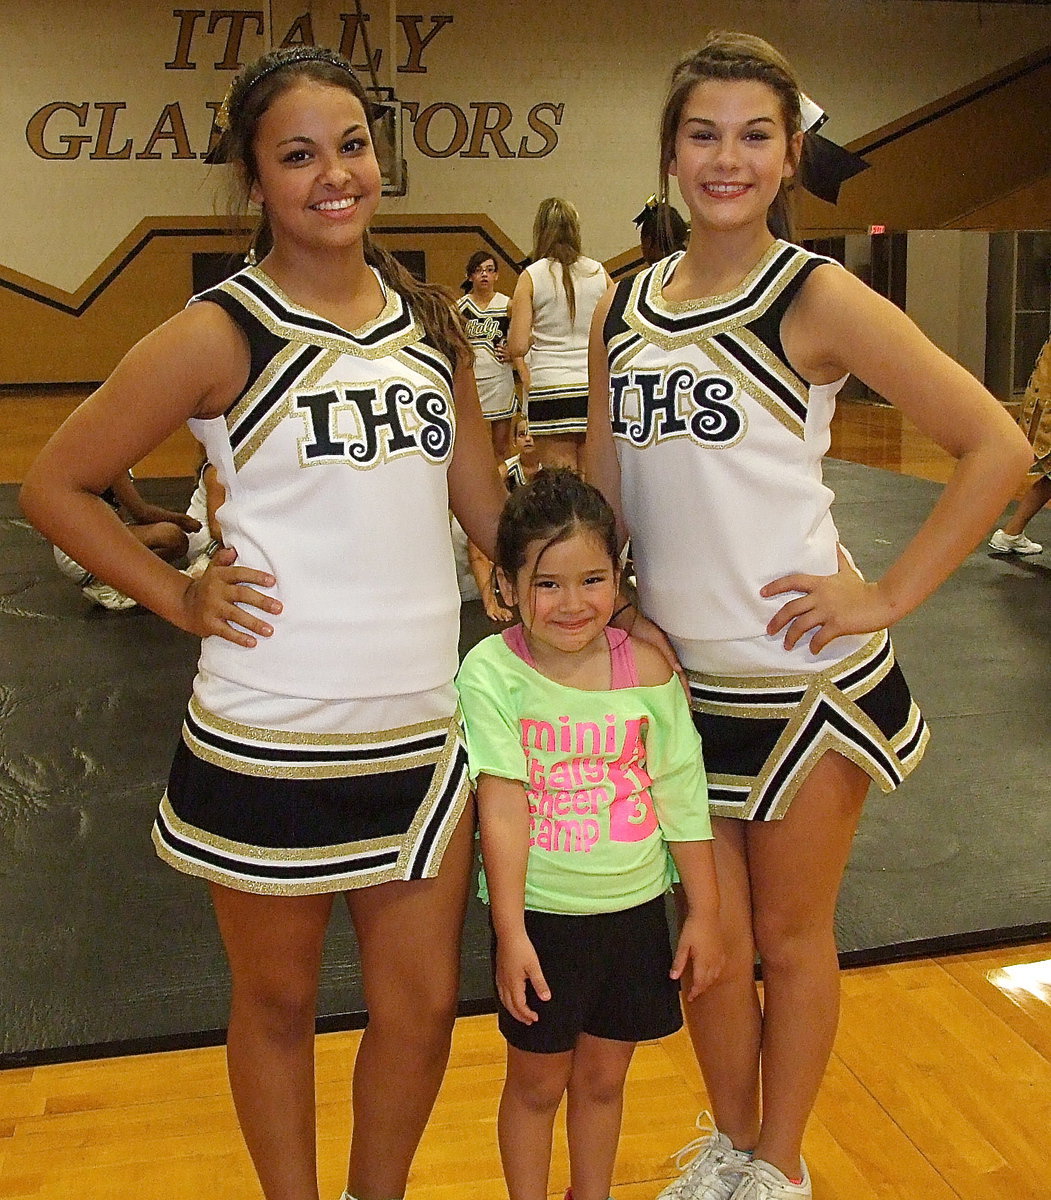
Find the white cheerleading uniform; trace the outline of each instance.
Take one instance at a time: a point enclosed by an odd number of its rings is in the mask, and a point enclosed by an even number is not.
[[[562,264],[550,259],[542,259],[526,267],[533,286],[532,344],[528,357],[531,379],[528,406],[529,423],[534,436],[582,433],[586,430],[588,388],[587,352],[591,318],[608,285],[603,266],[595,260],[582,256],[569,268],[574,285],[575,317],[570,319],[568,300],[562,278]]]
[[[604,329],[610,376],[610,420],[621,472],[621,494],[644,611],[668,633],[688,673],[708,764],[713,813],[762,819],[779,818],[823,749],[834,748],[860,764],[886,791],[895,786],[921,758],[928,732],[894,661],[887,633],[840,637],[815,656],[806,638],[791,652],[765,626],[791,596],[761,597],[762,586],[789,573],[832,575],[838,570],[838,536],[831,514],[832,491],[822,483],[821,460],[828,449],[835,396],[843,382],[810,386],[787,362],[780,339],[780,321],[811,270],[831,261],[777,241],[733,293],[686,302],[665,301],[661,292],[683,255],[679,253],[619,284]]]
[[[241,565],[273,573],[283,612],[272,619],[274,634],[248,649],[215,636],[205,639],[183,737],[153,836],[160,855],[177,868],[247,891],[301,894],[434,874],[467,796],[453,678],[457,667],[459,599],[449,530],[447,472],[456,432],[451,369],[397,293],[384,289],[385,305],[378,318],[352,333],[296,305],[258,268],[249,268],[195,299],[219,304],[246,335],[252,356],[248,385],[224,416],[190,422],[226,492],[217,518]]]
[[[490,421],[509,419],[516,410],[516,400],[513,369],[509,362],[501,361],[497,355],[497,345],[506,345],[510,319],[509,309],[510,297],[496,291],[487,308],[482,308],[470,292],[457,300],[457,307],[462,316],[466,336],[474,353],[474,373],[483,414]]]

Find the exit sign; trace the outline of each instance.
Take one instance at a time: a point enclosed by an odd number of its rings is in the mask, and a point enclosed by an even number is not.
[[[869,236],[878,235],[882,235],[886,233],[886,226],[883,224],[877,224],[869,226]]]

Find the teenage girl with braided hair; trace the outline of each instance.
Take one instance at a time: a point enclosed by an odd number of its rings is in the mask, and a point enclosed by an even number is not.
[[[503,493],[474,387],[468,348],[446,295],[416,282],[370,240],[366,229],[382,194],[366,94],[348,62],[327,49],[295,47],[274,51],[243,71],[230,92],[221,157],[237,164],[246,194],[261,206],[271,247],[262,261],[201,296],[132,349],[107,381],[57,432],[30,471],[23,490],[24,510],[47,536],[101,577],[203,641],[199,674],[153,837],[159,854],[172,866],[207,880],[233,976],[228,1067],[240,1124],[267,1200],[317,1200],[313,1071],[314,1012],[324,935],[336,893],[343,893],[358,937],[369,1018],[355,1066],[348,1195],[364,1200],[398,1199],[444,1072],[458,992],[458,949],[469,875],[472,819],[454,687],[459,605],[447,514],[451,506],[474,541],[491,553]],[[98,497],[107,483],[188,419],[227,493],[219,515],[226,545],[200,580],[189,580],[137,543]]]
[[[715,1118],[690,1149],[693,1159],[664,1195],[689,1200],[788,1200],[812,1195],[800,1145],[835,1036],[839,990],[833,920],[836,898],[870,777],[888,792],[916,765],[927,730],[895,662],[886,628],[913,610],[955,569],[989,529],[1032,459],[1027,444],[1004,410],[972,376],[932,345],[904,314],[836,264],[776,238],[802,150],[799,86],[782,56],[760,38],[717,32],[675,69],[661,121],[661,201],[673,175],[691,220],[688,248],[610,290],[596,312],[591,341],[588,477],[608,495],[631,539],[641,607],[667,634],[685,669],[708,772],[727,966],[717,983],[684,1006]],[[959,461],[928,518],[881,580],[865,582],[839,544],[820,474],[836,393],[849,372],[883,395]],[[762,966],[763,1005],[752,977],[757,955]]]

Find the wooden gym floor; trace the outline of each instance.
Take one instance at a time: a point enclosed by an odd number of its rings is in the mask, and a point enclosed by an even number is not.
[[[804,1144],[819,1200],[1045,1200],[1051,1193],[1047,1138],[1051,1123],[1051,945],[1046,943],[845,971],[843,1013],[836,1049]],[[240,1200],[259,1197],[229,1099],[221,1048],[0,1071],[0,1200],[146,1200],[203,1196]],[[450,1067],[410,1183],[410,1196],[423,1200],[496,1200],[504,1194],[495,1142],[495,1119],[504,1051],[492,1016],[462,1018],[457,1025]],[[705,1105],[704,1090],[684,1033],[639,1047],[631,1072],[615,1190],[618,1200],[650,1200],[675,1170],[669,1155],[691,1138],[694,1115]],[[875,406],[844,404],[834,426],[834,456],[940,481],[947,476],[948,458],[905,426],[896,412]],[[322,1035],[317,1044],[321,1200],[334,1200],[343,1186],[349,1117],[349,1082],[358,1033]],[[45,396],[0,395],[0,482],[18,482],[40,443],[79,397],[51,392]],[[140,475],[187,475],[195,466],[193,443],[181,433],[143,463]],[[564,1139],[556,1145],[551,1194],[562,1194],[567,1175]]]

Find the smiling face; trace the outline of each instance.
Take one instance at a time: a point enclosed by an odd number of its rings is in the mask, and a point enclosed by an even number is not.
[[[512,592],[536,658],[541,666],[544,655],[580,653],[601,636],[612,615],[617,595],[619,574],[601,537],[591,530],[578,526],[568,537],[552,544],[544,537],[529,542],[524,563],[516,574],[513,589],[507,576],[500,572],[501,588]]]
[[[710,80],[703,80],[693,87],[682,107],[669,173],[675,175],[695,228],[738,229],[757,222],[765,225],[767,212],[784,180],[793,176],[802,145],[802,133],[788,138],[778,94],[765,83],[752,80]]]
[[[302,79],[278,94],[259,119],[252,147],[256,173],[250,192],[253,201],[264,206],[277,247],[294,242],[304,248],[335,248],[358,244],[378,204],[381,191],[381,178],[361,101],[348,89]]]

